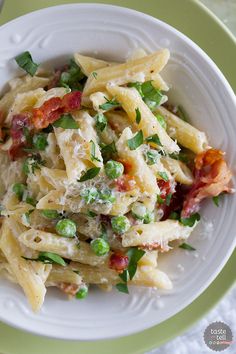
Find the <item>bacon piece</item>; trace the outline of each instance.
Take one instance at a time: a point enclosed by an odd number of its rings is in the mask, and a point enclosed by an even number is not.
[[[32,121],[36,129],[41,129],[45,128],[50,124],[54,122],[64,113],[68,113],[80,108],[81,102],[81,91],[74,91],[65,95],[62,99],[59,97],[54,97],[44,102],[42,106],[33,110],[33,114]]]
[[[183,217],[189,217],[193,213],[199,210],[199,205],[202,200],[208,197],[213,197],[218,195],[223,192],[231,192],[232,190],[228,185],[231,179],[232,175],[226,163],[223,158],[223,152],[219,150],[210,149],[198,155],[195,160],[195,181],[192,187],[186,196],[186,198],[183,205],[183,209],[181,215]]]
[[[134,176],[131,176],[127,174],[125,174],[115,180],[116,185],[116,189],[120,192],[126,192],[131,190],[135,188],[136,182]]]
[[[13,141],[11,146],[8,152],[11,159],[13,160],[24,155],[23,147],[27,147],[27,142],[24,133],[24,128],[26,128],[30,129],[30,113],[26,112],[26,113],[14,115],[12,119],[12,123],[10,131],[10,135]]]
[[[126,256],[120,253],[113,253],[110,257],[109,263],[109,267],[112,269],[116,270],[118,272],[123,272],[123,270],[127,268],[129,263],[129,259],[128,256]]]
[[[80,285],[78,284],[68,283],[62,282],[57,285],[59,289],[63,291],[66,294],[70,296],[75,296],[79,289]]]
[[[132,168],[132,163],[130,161],[122,159],[117,159],[117,161],[123,164],[124,168],[124,174],[129,174],[131,172]]]
[[[81,103],[81,99],[82,93],[79,91],[73,91],[67,94],[62,98],[62,102],[61,105],[63,108],[64,109],[64,113],[68,113],[75,110],[80,108]]]

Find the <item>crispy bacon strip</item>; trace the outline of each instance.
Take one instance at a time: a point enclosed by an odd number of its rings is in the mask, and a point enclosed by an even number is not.
[[[23,148],[27,146],[27,141],[25,136],[24,131],[25,128],[30,129],[30,113],[26,112],[22,114],[17,114],[13,116],[12,121],[12,123],[10,131],[10,135],[12,139],[12,144],[8,152],[11,159],[14,160],[19,157],[23,156],[25,154],[23,150]]]
[[[77,284],[69,283],[62,282],[57,285],[59,289],[63,291],[66,294],[70,296],[75,296],[79,289],[80,285]]]
[[[183,217],[188,217],[194,212],[198,211],[200,202],[204,199],[208,197],[213,197],[218,195],[223,192],[232,192],[232,189],[228,185],[231,179],[232,175],[226,163],[223,158],[223,152],[219,150],[211,149],[203,152],[196,157],[195,162],[195,181],[191,189],[187,194],[183,205],[183,209],[181,215]]]
[[[115,180],[116,189],[120,192],[125,192],[133,190],[136,186],[136,181],[134,176],[131,176],[127,174],[122,175],[122,176]]]
[[[40,107],[33,110],[32,122],[34,126],[37,130],[42,129],[47,127],[58,119],[64,113],[69,113],[74,111],[80,108],[81,104],[81,91],[74,91],[67,94],[62,98],[58,97],[54,97],[48,100]]]
[[[110,257],[109,263],[109,267],[112,269],[116,270],[116,271],[121,273],[125,269],[127,268],[129,263],[129,259],[128,256],[124,255],[120,253],[113,253]]]

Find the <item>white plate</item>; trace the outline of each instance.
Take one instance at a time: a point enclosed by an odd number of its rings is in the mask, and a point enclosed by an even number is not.
[[[235,138],[236,134],[236,107],[234,94],[223,76],[214,64],[201,49],[185,36],[166,24],[151,17],[135,11],[112,6],[92,4],[74,4],[54,7],[35,12],[19,18],[7,24],[0,29],[0,41],[1,45],[0,64],[1,87],[3,88],[6,81],[20,73],[13,59],[16,55],[26,50],[31,52],[36,62],[48,62],[57,66],[63,63],[76,51],[111,60],[125,60],[135,47],[141,47],[150,52],[166,46],[171,52],[171,58],[164,73],[164,77],[172,87],[170,94],[171,98],[185,107],[194,125],[208,133],[211,145],[226,151],[228,160],[234,173],[233,158],[236,152]],[[146,329],[161,322],[174,315],[190,303],[213,281],[228,259],[234,248],[236,197],[227,195],[217,209],[211,201],[204,203],[201,213],[204,217],[189,241],[198,249],[195,253],[177,249],[162,257],[159,266],[169,274],[174,284],[174,289],[167,292],[133,288],[129,296],[118,292],[104,293],[96,289],[92,290],[85,301],[66,301],[64,296],[57,291],[49,290],[42,311],[38,314],[32,313],[21,290],[17,287],[5,281],[0,280],[0,320],[22,329],[46,336],[68,339],[89,340],[112,338],[126,335]]]

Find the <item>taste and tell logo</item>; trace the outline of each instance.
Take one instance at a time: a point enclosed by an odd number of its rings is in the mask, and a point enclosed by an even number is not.
[[[204,335],[204,339],[205,343],[211,350],[216,351],[222,351],[228,348],[233,342],[233,337],[232,332],[229,326],[226,324],[222,322],[212,322],[205,330]]]

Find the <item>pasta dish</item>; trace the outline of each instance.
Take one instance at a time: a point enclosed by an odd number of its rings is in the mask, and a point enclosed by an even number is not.
[[[0,276],[21,286],[33,310],[38,311],[43,303],[47,287],[57,287],[70,296],[82,299],[87,297],[89,286],[94,284],[106,291],[111,290],[114,285],[119,292],[128,293],[131,285],[168,289],[172,289],[172,282],[166,273],[159,268],[158,255],[177,247],[194,252],[194,247],[186,241],[200,220],[199,208],[202,200],[211,197],[217,206],[220,194],[232,192],[229,186],[231,173],[224,159],[223,152],[210,147],[206,134],[191,125],[183,109],[168,102],[168,85],[159,73],[167,64],[170,54],[166,48],[148,55],[140,48],[124,63],[108,62],[76,53],[69,63],[51,72],[34,62],[30,52],[19,54],[15,60],[19,67],[20,76],[11,80],[0,102]]]

